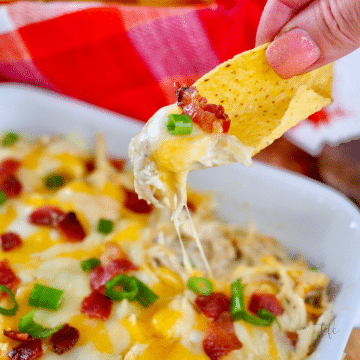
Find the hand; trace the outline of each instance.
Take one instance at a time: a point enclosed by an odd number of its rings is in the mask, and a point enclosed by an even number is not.
[[[357,49],[360,45],[360,0],[268,0],[259,23],[256,41],[257,45],[273,41],[267,50],[266,56],[271,67],[283,78],[289,78],[325,65],[338,59]]]

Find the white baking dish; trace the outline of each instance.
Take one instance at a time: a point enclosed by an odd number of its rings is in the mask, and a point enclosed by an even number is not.
[[[260,232],[274,236],[294,253],[302,253],[310,263],[326,273],[331,278],[333,286],[337,291],[334,312],[336,317],[335,323],[330,326],[329,333],[324,335],[317,349],[310,359],[334,360],[340,359],[352,328],[360,302],[360,285],[358,280],[360,276],[360,215],[356,207],[343,196],[327,187],[311,180],[261,164],[255,163],[252,168],[236,165],[195,172],[190,175],[190,183],[195,189],[216,191],[219,212],[224,218],[245,226],[252,221]],[[28,86],[5,84],[0,86],[0,130],[14,130],[37,136],[48,133],[76,134],[90,143],[94,143],[94,134],[100,130],[105,134],[109,154],[126,156],[128,145],[132,137],[140,131],[141,124],[128,118],[52,93]]]

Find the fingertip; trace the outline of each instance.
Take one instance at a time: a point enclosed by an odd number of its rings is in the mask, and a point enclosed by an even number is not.
[[[266,57],[269,64],[280,77],[286,79],[303,73],[321,57],[321,51],[315,42],[305,30],[299,29],[294,29],[281,35],[274,40],[268,48],[266,52]]]

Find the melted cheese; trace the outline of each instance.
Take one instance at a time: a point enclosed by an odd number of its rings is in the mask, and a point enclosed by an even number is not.
[[[204,132],[194,123],[192,135],[184,136],[173,136],[166,129],[167,115],[181,113],[181,109],[175,104],[159,110],[147,123],[142,130],[132,141],[129,147],[129,155],[134,167],[135,183],[135,189],[139,197],[159,206],[159,202],[153,195],[154,191],[159,191],[161,195],[161,201],[171,208],[175,227],[178,234],[185,267],[189,274],[193,271],[179,231],[179,216],[182,209],[186,206],[187,200],[186,182],[189,171],[238,162],[251,166],[251,156],[254,148],[244,146],[235,136],[224,134],[209,134]],[[212,277],[212,272],[194,226],[192,226],[192,232],[196,242],[209,276]],[[190,214],[187,210],[189,218],[192,223]]]
[[[130,188],[126,173],[122,174],[122,184],[105,163],[99,175],[100,182],[81,177],[84,166],[80,160],[84,154],[80,150],[78,159],[72,146],[65,146],[67,152],[61,153],[59,145],[43,141],[43,148],[36,143],[33,147],[22,145],[17,148],[13,157],[23,159],[26,166],[20,168],[22,182],[32,179],[19,198],[9,200],[0,209],[0,232],[15,231],[20,234],[23,242],[21,247],[3,254],[0,259],[6,258],[22,282],[15,294],[20,309],[14,317],[0,316],[0,328],[16,330],[21,316],[33,309],[27,302],[35,282],[65,291],[59,309],[55,311],[36,309],[34,320],[43,326],[52,328],[67,322],[79,330],[80,338],[75,347],[61,355],[61,359],[90,360],[121,359],[125,360],[150,359],[176,360],[180,359],[197,360],[209,359],[203,352],[202,343],[208,328],[209,319],[195,310],[194,303],[196,295],[185,289],[188,275],[204,276],[200,270],[193,269],[188,258],[185,264],[189,273],[185,273],[175,252],[165,246],[170,232],[176,240],[176,230],[162,222],[162,213],[154,210],[151,215],[134,213],[124,207],[125,194],[122,185]],[[106,321],[91,319],[80,311],[82,300],[91,293],[89,273],[82,271],[80,261],[90,257],[101,258],[109,242],[117,244],[140,269],[131,272],[155,292],[159,298],[151,306],[144,308],[136,301],[113,302],[110,318]],[[290,301],[279,321],[286,330],[294,330],[307,324],[307,314],[304,296],[310,291],[326,285],[327,277],[320,273],[311,273],[296,262],[281,270],[281,286],[261,278],[270,269],[279,269],[281,265],[275,256],[262,256],[261,263],[251,267],[240,264],[234,272],[242,275],[250,283],[245,293],[245,305],[250,298],[248,292],[258,288],[285,297]],[[235,322],[235,331],[244,347],[229,354],[229,359],[244,358],[249,355],[254,359],[290,359],[291,348],[283,333],[275,327],[260,329],[241,322]],[[78,218],[85,228],[87,236],[81,243],[68,242],[58,230],[29,224],[28,216],[35,208],[45,205],[57,206],[64,211],[75,211]],[[42,177],[47,172],[45,164],[61,169],[78,178],[66,183],[59,191],[50,191],[43,188]],[[161,162],[168,180],[179,170],[178,175],[195,161],[203,149],[179,160],[179,169],[171,159],[155,153],[152,159]],[[180,229],[180,218],[174,218],[180,240],[183,234],[193,237],[201,251],[201,243],[188,212],[181,214],[190,218],[185,229]],[[318,329],[314,325],[302,333],[300,338],[301,348],[295,358],[301,360],[301,356],[318,334]],[[97,224],[100,217],[114,220],[114,231],[108,235],[97,233]],[[6,337],[0,332],[0,353],[5,354],[18,344]],[[215,291],[220,291],[229,295],[229,278],[221,282],[213,279]],[[50,352],[47,340],[43,340],[44,359],[51,360],[60,357]],[[164,146],[173,148],[172,137],[166,133]],[[160,139],[154,131],[152,146],[162,146]],[[196,205],[201,207],[203,196],[195,194]],[[194,136],[204,139],[208,136],[195,129]],[[255,234],[249,234],[247,244],[256,240]],[[211,273],[204,251],[201,258]],[[156,246],[163,247],[163,254],[158,250],[153,252]],[[289,289],[294,284],[298,285],[292,293]],[[211,215],[206,212],[205,220]],[[185,258],[188,253],[184,246]],[[291,310],[295,304],[296,312]],[[231,226],[225,230],[231,232]]]

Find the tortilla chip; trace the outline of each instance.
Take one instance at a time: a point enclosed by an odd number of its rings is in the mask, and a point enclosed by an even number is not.
[[[331,64],[314,71],[288,79],[282,79],[273,71],[266,60],[265,53],[269,44],[265,44],[252,50],[242,53],[223,63],[198,80],[194,84],[201,95],[207,99],[208,103],[219,104],[223,106],[231,121],[230,129],[228,133],[236,136],[245,145],[255,147],[253,155],[271,143],[289,129],[312,114],[332,103],[331,92],[332,77],[333,71]]]

